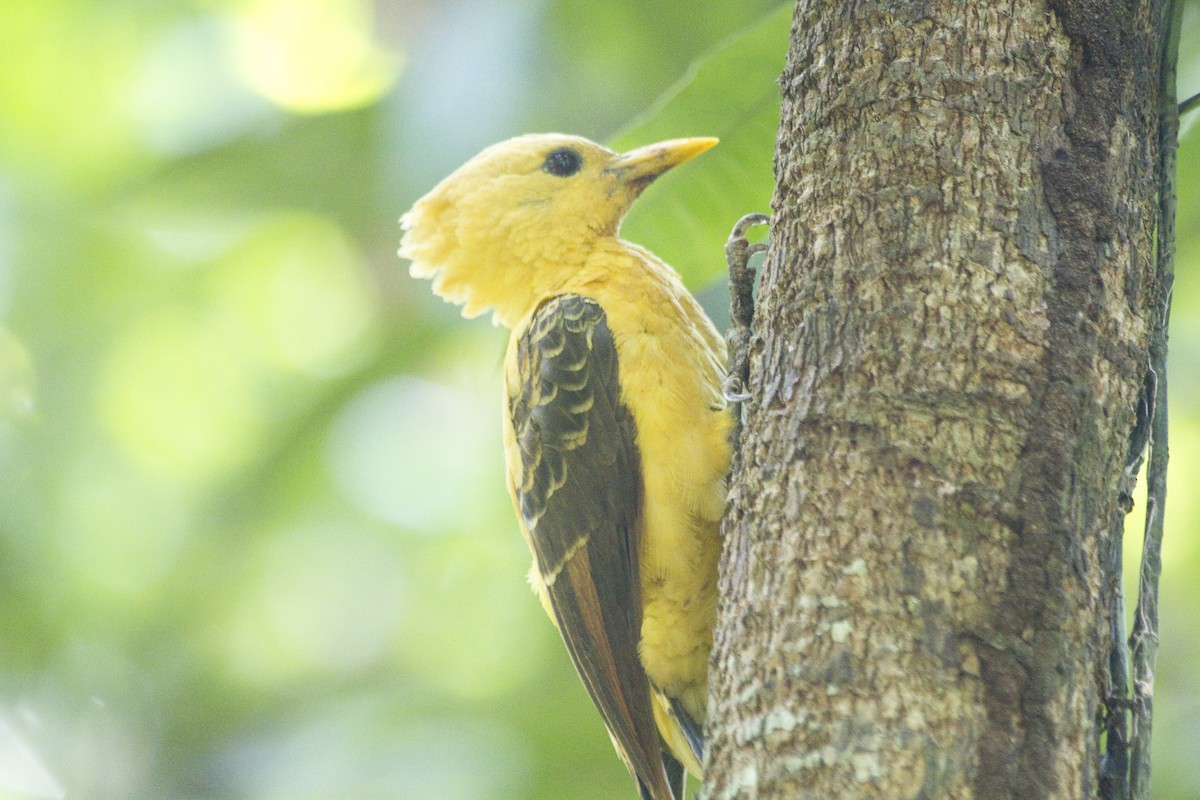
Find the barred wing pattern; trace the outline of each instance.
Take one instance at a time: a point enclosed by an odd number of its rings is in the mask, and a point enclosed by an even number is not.
[[[520,455],[520,474],[511,476],[519,513],[560,631],[572,659],[619,752],[647,800],[672,800],[676,786],[682,798],[683,769],[664,749],[654,719],[649,686],[637,652],[642,618],[638,562],[641,528],[642,481],[634,420],[621,401],[617,353],[602,307],[592,299],[566,293],[544,302],[517,343],[518,386],[508,386],[508,406]]]

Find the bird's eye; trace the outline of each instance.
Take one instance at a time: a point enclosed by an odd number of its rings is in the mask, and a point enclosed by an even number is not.
[[[557,177],[565,177],[573,175],[580,170],[583,160],[580,154],[573,149],[564,147],[554,150],[548,154],[542,166],[542,170]]]

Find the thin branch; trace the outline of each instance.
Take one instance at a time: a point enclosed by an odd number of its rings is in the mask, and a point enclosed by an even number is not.
[[[1120,513],[1114,515],[1103,554],[1104,591],[1109,600],[1110,646],[1104,717],[1105,749],[1099,784],[1100,800],[1129,800],[1129,759],[1130,657],[1125,628],[1125,602],[1123,584],[1123,544],[1125,519],[1133,507],[1133,494],[1148,442],[1154,393],[1154,385],[1148,370],[1136,412],[1136,422],[1129,438],[1124,473],[1121,479],[1118,501]]]
[[[1149,461],[1147,467],[1147,502],[1145,530],[1136,609],[1131,637],[1133,683],[1130,795],[1133,800],[1149,799],[1153,708],[1154,666],[1159,640],[1158,586],[1160,573],[1168,455],[1168,401],[1167,366],[1168,332],[1175,248],[1176,158],[1179,106],[1176,100],[1176,69],[1182,6],[1182,0],[1166,0],[1161,28],[1162,38],[1159,130],[1159,201],[1156,265],[1156,316],[1151,334],[1149,371],[1153,381]]]
[[[1178,115],[1182,116],[1200,106],[1200,93],[1198,93],[1193,95],[1178,105]]]

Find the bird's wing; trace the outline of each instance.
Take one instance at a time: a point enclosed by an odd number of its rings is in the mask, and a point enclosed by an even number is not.
[[[654,719],[649,686],[638,655],[642,611],[638,563],[641,532],[642,483],[634,420],[621,401],[616,347],[602,308],[594,300],[567,293],[544,302],[516,342],[516,372],[509,372],[508,405],[518,459],[509,458],[513,493],[554,617],[574,664],[605,723],[617,749],[647,798],[662,800],[673,798],[663,766],[663,747]]]

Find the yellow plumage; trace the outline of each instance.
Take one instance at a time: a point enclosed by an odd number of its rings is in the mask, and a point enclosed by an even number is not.
[[[715,615],[719,525],[724,506],[733,418],[720,389],[726,365],[724,342],[674,271],[650,252],[617,237],[620,221],[640,192],[659,174],[716,144],[712,139],[674,140],[620,155],[580,137],[534,134],[489,147],[435,187],[404,216],[401,255],[412,260],[412,275],[432,279],[434,291],[472,317],[488,310],[512,332],[505,368],[507,395],[504,427],[509,484],[525,537],[536,557],[529,579],[550,616],[563,630],[564,638],[622,756],[646,798],[667,800],[673,793],[643,753],[648,709],[666,750],[697,776],[701,768],[684,729],[704,724],[707,671]],[[589,665],[594,650],[621,649],[618,618],[630,609],[641,612],[636,654],[646,678],[606,675],[618,667]],[[626,584],[592,581],[600,563],[622,563],[636,572]],[[615,469],[633,470],[632,484],[609,479]],[[630,558],[616,552],[626,541],[637,547]],[[621,402],[609,411],[605,399],[610,393]]]

